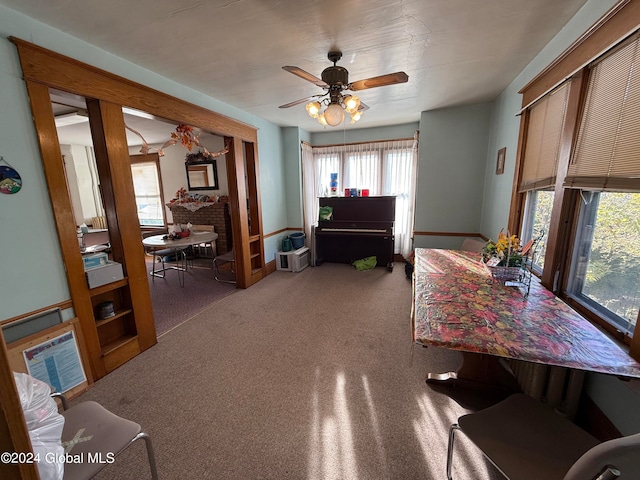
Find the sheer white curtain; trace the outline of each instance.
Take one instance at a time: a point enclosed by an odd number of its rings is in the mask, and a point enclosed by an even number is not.
[[[412,139],[407,139],[323,147],[311,147],[304,143],[302,147],[305,230],[316,223],[318,211],[318,197],[330,195],[331,173],[338,173],[338,195],[343,196],[345,188],[368,189],[370,196],[383,196],[392,195],[396,197],[395,242],[395,252],[407,257],[412,249],[412,238],[415,202],[415,182],[417,175],[417,135]]]
[[[319,205],[315,169],[312,148],[309,144],[302,142],[301,146],[303,187],[303,225],[307,240],[311,239],[312,230],[312,226],[315,225],[318,219]],[[306,245],[310,245],[309,240]]]

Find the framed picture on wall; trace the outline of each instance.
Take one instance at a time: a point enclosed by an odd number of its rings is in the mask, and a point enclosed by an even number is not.
[[[506,154],[506,147],[504,147],[498,150],[497,159],[496,171],[496,175],[499,175],[504,173],[505,160]]]

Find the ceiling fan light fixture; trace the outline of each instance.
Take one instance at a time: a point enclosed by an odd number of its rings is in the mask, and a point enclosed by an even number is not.
[[[344,97],[344,102],[345,108],[348,113],[352,114],[357,111],[360,105],[360,100],[357,96],[353,95],[348,95]]]
[[[306,105],[306,109],[308,114],[313,118],[318,118],[320,111],[321,106],[320,102],[316,101],[315,102],[311,102]]]
[[[324,112],[324,118],[329,126],[337,126],[341,124],[344,120],[344,111],[342,105],[339,103],[331,103]]]
[[[404,83],[408,81],[408,75],[404,72],[400,71],[359,80],[355,82],[349,82],[349,73],[346,68],[337,65],[338,60],[342,59],[342,52],[335,50],[328,52],[328,59],[334,64],[322,71],[321,79],[298,67],[292,66],[282,66],[283,69],[326,90],[323,95],[315,95],[282,105],[278,108],[287,108],[307,102],[313,99],[321,98],[321,100],[307,103],[306,108],[307,112],[312,118],[316,118],[321,125],[336,127],[343,123],[346,111],[350,116],[352,124],[360,119],[363,111],[369,108],[356,96],[344,91],[356,91]]]

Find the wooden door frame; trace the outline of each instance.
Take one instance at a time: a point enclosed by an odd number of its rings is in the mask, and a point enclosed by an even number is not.
[[[156,116],[187,124],[213,134],[232,139],[241,146],[243,142],[254,147],[249,159],[253,163],[251,167],[257,173],[257,131],[255,127],[179,99],[124,78],[17,38],[9,37],[17,48],[25,82],[42,85],[92,99],[99,100],[143,111]],[[245,184],[245,161],[243,148],[234,148],[226,155],[229,179],[230,212],[232,219],[233,247],[236,254],[236,279],[238,288],[247,288],[265,276],[264,260],[259,272],[251,268],[251,252],[249,228],[245,210],[241,206],[248,194]],[[36,118],[44,112],[51,111],[51,107],[40,105],[42,98],[30,100],[44,162],[51,153],[50,143],[58,137],[53,119]],[[263,236],[258,239],[263,253]],[[255,201],[255,205],[260,209],[260,201]],[[261,219],[261,210],[255,214]],[[259,190],[256,194],[259,199]]]

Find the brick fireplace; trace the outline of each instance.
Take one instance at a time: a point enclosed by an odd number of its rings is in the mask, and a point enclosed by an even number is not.
[[[169,205],[173,218],[173,224],[185,224],[190,223],[196,225],[213,225],[216,233],[218,233],[218,238],[216,242],[217,255],[221,255],[231,250],[233,246],[231,226],[231,221],[228,202],[216,202],[199,208],[193,212],[179,204]]]

